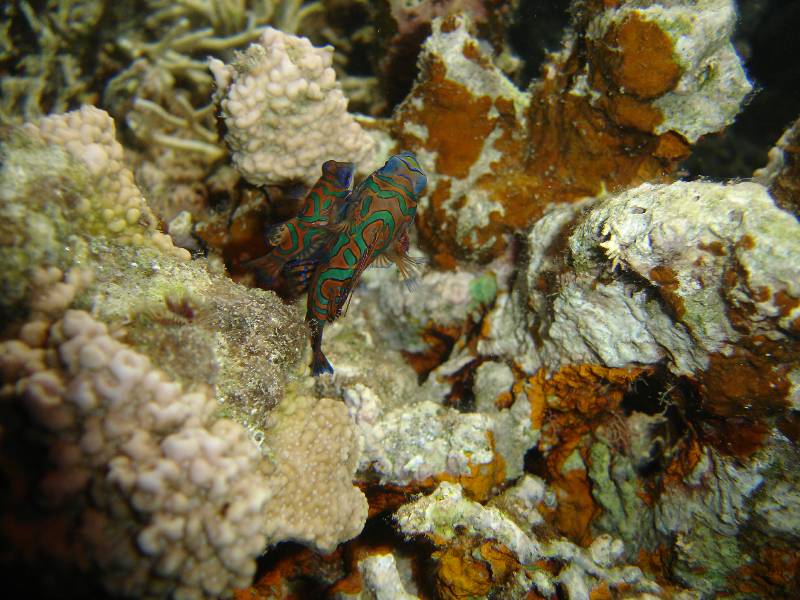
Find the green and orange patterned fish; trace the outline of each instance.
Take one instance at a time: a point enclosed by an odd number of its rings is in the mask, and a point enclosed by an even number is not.
[[[325,243],[336,234],[332,227],[330,216],[336,213],[349,194],[355,168],[354,163],[329,160],[322,165],[322,175],[305,197],[304,205],[296,217],[267,230],[267,238],[274,247],[264,256],[248,262],[243,266],[259,269],[261,278],[269,286],[273,285],[281,272],[285,270],[291,272],[289,278],[297,292],[303,291],[320,252],[324,250]]]
[[[334,371],[321,349],[323,328],[326,322],[332,322],[340,316],[362,273],[371,264],[381,265],[394,262],[407,279],[420,261],[408,255],[408,232],[414,221],[418,198],[426,186],[427,179],[414,154],[410,152],[403,152],[391,157],[385,165],[366,178],[352,193],[349,200],[335,209],[337,214],[331,227],[339,233],[328,240],[311,277],[308,292],[306,321],[310,324],[312,339],[312,372],[315,376]]]

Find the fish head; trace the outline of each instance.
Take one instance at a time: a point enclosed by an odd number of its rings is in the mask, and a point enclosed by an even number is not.
[[[380,169],[381,173],[387,176],[400,176],[409,181],[415,195],[419,196],[425,188],[427,183],[427,178],[415,154],[409,151],[403,151],[389,158],[385,165]]]
[[[323,176],[327,176],[331,178],[344,189],[350,188],[355,171],[355,164],[351,162],[340,162],[333,160],[329,160],[322,164]]]

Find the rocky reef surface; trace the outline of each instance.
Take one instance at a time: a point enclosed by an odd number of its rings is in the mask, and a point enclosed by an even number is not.
[[[143,2],[141,15],[102,3],[53,0],[38,14],[28,2],[8,4],[0,34],[0,60],[14,70],[3,82],[0,183],[0,469],[6,492],[0,501],[1,565],[16,572],[10,587],[44,597],[425,599],[508,598],[785,598],[800,594],[800,239],[796,122],[788,127],[750,180],[682,180],[681,166],[696,145],[732,124],[754,91],[732,42],[738,11],[733,0],[574,0],[568,4],[569,27],[530,84],[522,84],[526,58],[512,43],[527,3],[498,1]],[[415,151],[428,177],[412,247],[429,262],[410,292],[393,268],[366,271],[345,316],[326,329],[326,351],[336,374],[311,378],[303,302],[284,301],[243,265],[266,250],[263,229],[290,216],[325,159],[353,160],[362,176],[399,149]]]

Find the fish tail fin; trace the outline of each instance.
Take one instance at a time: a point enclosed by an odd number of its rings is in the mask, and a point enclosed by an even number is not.
[[[311,371],[313,376],[318,376],[326,373],[333,374],[333,367],[327,359],[321,349],[322,337],[324,327],[324,323],[309,314],[308,313],[306,320],[309,325],[311,337],[312,361],[310,365]]]
[[[312,353],[311,371],[313,376],[316,377],[325,374],[333,374],[334,370],[331,364],[327,359],[321,349]]]

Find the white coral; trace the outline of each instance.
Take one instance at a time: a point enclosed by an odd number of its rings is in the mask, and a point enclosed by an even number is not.
[[[367,162],[375,150],[375,143],[347,111],[347,101],[338,84],[332,65],[333,49],[328,46],[315,49],[307,38],[289,35],[272,28],[266,28],[258,42],[251,44],[245,52],[237,54],[232,65],[226,65],[216,58],[208,61],[218,88],[215,96],[220,105],[227,129],[226,141],[231,149],[236,167],[250,183],[257,185],[282,183],[293,180],[302,180],[310,184],[318,177],[319,165],[330,159],[360,163]]]
[[[104,325],[82,311],[69,310],[42,335],[31,332],[24,339],[0,343],[0,373],[4,378],[0,398],[19,398],[49,441],[51,468],[40,484],[48,506],[66,506],[68,513],[80,515],[75,532],[80,553],[100,568],[109,591],[135,597],[213,598],[230,595],[234,588],[248,586],[255,571],[255,559],[268,545],[291,538],[327,551],[360,532],[367,514],[366,498],[350,484],[358,455],[346,408],[332,401],[295,402],[280,411],[266,438],[273,460],[266,460],[241,424],[214,416],[218,403],[203,390],[187,391],[151,365],[150,360],[113,338]]]
[[[151,595],[166,587],[174,588],[176,597],[213,597],[249,583],[255,569],[254,559],[268,543],[261,511],[273,492],[258,452],[242,425],[211,417],[217,403],[205,393],[185,391],[152,367],[149,360],[112,338],[103,325],[84,312],[72,310],[50,327],[48,345],[40,350],[16,341],[0,344],[0,365],[16,382],[16,392],[22,396],[35,421],[56,434],[51,449],[55,468],[44,478],[42,490],[52,503],[70,501],[82,506],[81,543],[97,564],[106,564],[105,582],[111,590],[136,595]],[[56,350],[59,364],[49,367],[35,359],[52,350]],[[95,504],[91,510],[79,494],[90,490]],[[237,552],[228,547],[235,539]]]

